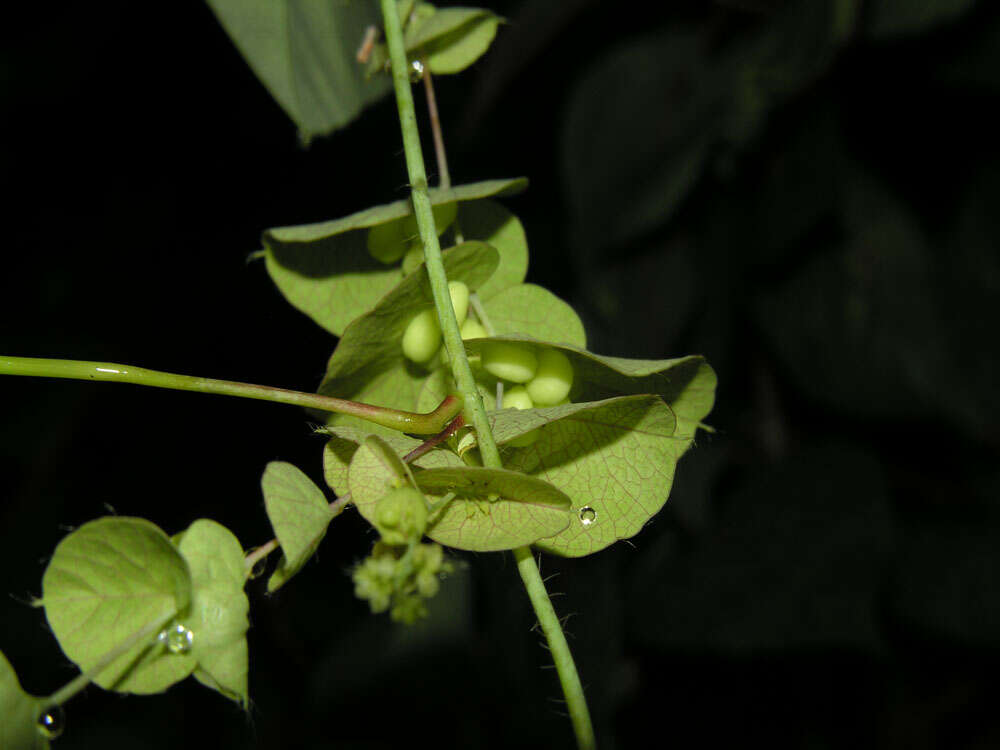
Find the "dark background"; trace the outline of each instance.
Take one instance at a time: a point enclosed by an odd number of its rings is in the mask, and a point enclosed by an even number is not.
[[[646,358],[704,353],[720,375],[713,427],[681,463],[671,501],[641,534],[587,559],[541,561],[570,634],[602,747],[713,747],[754,741],[773,747],[1000,747],[996,676],[1000,661],[1000,434],[994,372],[998,361],[1000,8],[990,1],[867,0],[850,21],[851,0],[658,3],[652,11],[633,4],[526,0],[492,7],[509,19],[492,51],[467,73],[437,83],[455,183],[526,174],[532,189],[505,202],[524,221],[532,252],[529,278],[574,303],[585,321],[594,352]],[[281,299],[259,263],[246,263],[264,228],[332,218],[404,196],[405,172],[393,103],[387,99],[342,131],[301,148],[294,127],[250,72],[205,4],[151,5],[114,2],[23,6],[0,30],[0,161],[6,191],[0,292],[0,353],[95,360],[313,390],[335,341]],[[317,558],[278,596],[265,597],[263,577],[251,583],[250,716],[190,679],[158,697],[123,697],[94,689],[71,703],[62,747],[391,747],[426,736],[441,747],[570,747],[573,737],[510,554],[463,555],[426,625],[404,632],[354,598],[347,572],[373,542],[363,522],[350,513],[333,524]],[[301,412],[279,405],[114,385],[7,378],[0,380],[0,644],[31,693],[48,693],[76,674],[32,607],[47,557],[68,529],[109,512],[145,516],[173,533],[203,515],[227,524],[248,548],[271,538],[258,483],[268,460],[291,460],[321,484],[320,447]]]

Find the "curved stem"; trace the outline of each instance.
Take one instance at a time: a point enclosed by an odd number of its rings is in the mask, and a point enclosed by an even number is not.
[[[434,411],[424,414],[413,413],[315,394],[259,385],[182,375],[111,363],[69,360],[0,356],[0,374],[117,382],[180,390],[227,395],[294,405],[353,416],[393,429],[414,434],[431,435],[439,433],[460,410],[461,404],[458,399],[448,396]]]
[[[426,173],[421,150],[401,26],[394,0],[380,0],[405,151],[415,217],[424,247],[425,262],[442,331],[456,382],[465,400],[464,416],[471,418],[484,466],[501,469],[502,464],[481,397],[471,371],[452,306],[428,193]],[[519,571],[550,647],[561,682],[579,747],[588,750],[596,745],[586,701],[570,650],[529,548],[523,547],[515,550]]]

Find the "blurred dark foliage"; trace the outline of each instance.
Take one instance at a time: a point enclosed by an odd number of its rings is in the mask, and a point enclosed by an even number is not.
[[[455,181],[528,175],[533,188],[507,203],[524,220],[532,250],[531,276],[578,306],[596,352],[650,358],[703,352],[719,372],[714,428],[682,462],[670,504],[641,534],[590,559],[541,561],[568,625],[603,747],[710,747],[758,741],[770,747],[988,748],[1000,745],[995,672],[1000,664],[1000,399],[993,384],[1000,354],[1000,148],[1000,8],[987,0],[740,0],[643,4],[524,0],[493,7],[509,19],[491,53],[466,74],[437,83]],[[5,184],[5,256],[0,278],[0,353],[93,359],[312,390],[335,342],[282,301],[259,264],[244,262],[264,227],[331,218],[401,196],[406,179],[393,103],[384,101],[342,132],[300,148],[293,127],[243,63],[205,5],[20,5],[0,29],[0,162]],[[401,631],[354,599],[346,572],[374,540],[351,513],[334,523],[316,561],[276,597],[263,596],[263,579],[252,584],[250,717],[192,681],[151,699],[92,692],[69,705],[69,730],[56,747],[393,747],[423,735],[440,747],[570,747],[572,735],[510,555],[465,555],[424,627]],[[277,405],[107,385],[3,378],[0,382],[0,569],[4,570],[0,644],[32,692],[49,692],[74,674],[33,607],[45,559],[68,528],[108,512],[145,516],[172,532],[205,515],[230,526],[248,548],[271,537],[257,481],[267,460],[291,460],[320,482],[320,448],[303,415]]]

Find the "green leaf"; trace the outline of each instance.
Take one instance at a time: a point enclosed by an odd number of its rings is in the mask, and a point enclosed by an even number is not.
[[[336,220],[267,230],[262,237],[268,273],[284,297],[294,306],[331,333],[339,336],[354,318],[370,310],[381,297],[400,281],[402,274],[399,265],[385,266],[372,258],[367,247],[367,228],[399,219],[412,214],[409,198],[374,207]],[[430,195],[433,205],[468,201],[518,192],[527,187],[527,179],[517,178],[479,182],[443,190],[431,188]]]
[[[43,602],[48,622],[64,653],[85,672],[131,636],[158,622],[165,623],[188,607],[192,596],[192,583],[187,563],[163,531],[143,518],[105,517],[83,525],[59,543],[42,578]],[[193,656],[168,654],[152,643],[138,645],[114,661],[93,680],[103,688],[132,693],[156,693],[185,678],[195,667]]]
[[[193,592],[191,607],[182,617],[183,623],[194,633],[190,655],[198,663],[193,675],[200,682],[247,707],[248,648],[246,638],[249,604],[243,588],[246,580],[243,550],[237,538],[225,527],[212,520],[198,519],[183,534],[179,548],[190,569]],[[164,658],[178,658],[175,654]]]
[[[870,0],[865,7],[868,20],[867,29],[869,37],[887,37],[918,33],[929,29],[936,25],[951,21],[967,11],[975,4],[975,0]]]
[[[667,360],[634,360],[600,356],[572,347],[543,343],[524,337],[506,336],[499,339],[518,341],[526,346],[556,348],[568,357],[574,369],[574,381],[570,394],[572,403],[543,409],[505,410],[490,413],[496,439],[502,448],[503,466],[543,478],[569,494],[580,517],[558,536],[537,543],[538,548],[568,557],[594,553],[617,540],[633,536],[667,501],[678,459],[692,446],[696,431],[713,406],[716,375],[701,356]],[[516,448],[508,444],[515,438],[540,428],[539,438],[529,446]],[[491,338],[466,341],[468,354],[476,357]],[[428,380],[428,388],[443,388],[444,378]],[[597,517],[591,519],[585,508],[593,509]]]
[[[415,477],[421,491],[444,504],[432,513],[427,535],[432,539],[447,546],[474,551],[494,551],[514,548],[557,533],[569,524],[570,498],[545,481],[504,469],[490,469],[479,467],[456,467],[416,471]],[[348,477],[353,502],[363,516],[372,523],[376,502],[397,484],[397,475],[386,460],[366,442],[357,449],[351,462]]]
[[[0,652],[0,748],[7,750],[48,750],[49,742],[36,728],[37,715],[43,708],[42,700],[26,693],[22,689],[16,673],[2,652]]]
[[[517,217],[496,201],[486,199],[467,202],[461,206],[459,218],[465,239],[484,241],[499,252],[500,260],[496,272],[476,291],[481,300],[486,301],[509,287],[522,283],[526,275],[528,264],[527,240],[523,226]]]
[[[318,487],[300,470],[290,463],[274,461],[268,464],[261,480],[267,514],[282,550],[282,557],[278,567],[268,581],[268,592],[275,591],[300,570],[315,552],[323,538],[333,515],[323,491]]]
[[[507,409],[491,414],[496,439],[502,446],[501,456],[507,468],[544,479],[570,495],[575,513],[572,522],[561,534],[535,542],[539,549],[565,556],[575,557],[592,554],[619,540],[634,536],[662,507],[669,496],[677,461],[692,441],[677,435],[674,415],[658,396],[631,396],[600,401],[529,410]],[[505,444],[515,437],[540,427],[537,439],[529,446],[518,449]]]
[[[349,492],[348,469],[357,447],[373,432],[368,429],[360,429],[347,426],[328,426],[321,429],[322,433],[332,435],[324,450],[324,475],[329,486],[340,496]],[[430,451],[410,465],[419,468],[429,468],[453,466],[464,466],[462,460],[450,450],[439,448]],[[422,441],[397,433],[379,436],[397,455],[402,457],[421,445]]]
[[[365,78],[363,67],[355,61],[355,54],[369,25],[378,23],[380,16],[377,3],[367,0],[347,2],[328,2],[316,0],[208,0],[209,5],[242,55],[269,92],[296,124],[304,141],[342,127],[356,117],[364,107],[379,99],[391,89],[388,77]]]
[[[369,312],[354,320],[346,329],[328,364],[327,373],[319,389],[319,393],[393,408],[412,409],[416,403],[421,382],[427,378],[428,371],[404,358],[400,342],[406,327],[416,314],[434,306],[427,273],[423,272],[408,275]],[[444,252],[443,259],[448,279],[464,281],[472,291],[487,280],[497,266],[498,258],[496,251],[484,243],[468,242]],[[330,424],[363,424],[368,431],[383,434],[390,430],[365,423],[355,418],[333,415]]]
[[[520,284],[503,290],[484,303],[485,310],[498,336],[513,334],[527,334],[540,340],[558,342],[581,348],[586,347],[586,336],[582,322],[573,308],[561,299],[544,288],[533,284]]]
[[[442,8],[418,24],[413,24],[408,28],[404,39],[408,56],[412,59],[423,59],[433,74],[451,74],[461,72],[484,54],[495,37],[498,26],[502,19],[487,10],[468,8]]]

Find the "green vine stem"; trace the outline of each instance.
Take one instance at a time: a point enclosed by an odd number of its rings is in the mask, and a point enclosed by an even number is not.
[[[454,377],[465,402],[464,414],[472,420],[484,466],[500,469],[503,465],[467,358],[450,298],[428,192],[427,178],[421,149],[402,31],[395,0],[380,0],[406,159],[415,217],[424,249],[425,263],[447,351],[451,359]],[[589,713],[579,676],[565,637],[529,547],[515,549],[518,569],[549,645],[559,676],[579,748],[588,750],[596,745]]]
[[[177,615],[176,611],[171,614],[152,622],[127,638],[101,657],[93,667],[87,671],[82,673],[44,700],[44,706],[62,705],[85,688],[106,668],[114,661],[140,643],[158,633]],[[152,641],[150,645],[156,642]]]
[[[235,396],[287,404],[353,416],[399,431],[422,435],[434,435],[443,430],[462,408],[459,399],[449,396],[432,412],[421,414],[380,407],[336,398],[273,387],[175,374],[118,364],[86,361],[0,356],[0,374],[117,382],[180,390]]]

